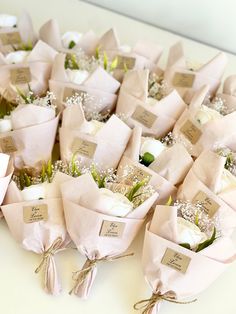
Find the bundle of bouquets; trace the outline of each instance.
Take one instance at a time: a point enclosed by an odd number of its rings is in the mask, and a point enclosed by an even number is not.
[[[175,188],[182,182],[192,165],[193,161],[191,157],[185,148],[181,143],[176,143],[170,134],[159,140],[152,137],[146,137],[142,136],[142,128],[137,126],[133,130],[132,135],[125,151],[118,166],[118,174],[127,173],[127,180],[132,182],[134,178],[141,180],[145,178],[149,180],[149,182],[159,193],[158,203],[160,204],[166,201],[170,195],[174,197],[178,188]],[[128,176],[129,168],[136,169]]]
[[[176,90],[169,89],[163,80],[150,74],[148,69],[144,70],[135,70],[127,72],[121,86],[117,103],[116,111],[117,115],[122,117],[130,127],[141,126],[144,135],[151,135],[156,137],[160,137],[171,131],[176,121],[185,109],[186,105]]]
[[[170,48],[170,50],[167,65],[165,72],[164,77],[168,85],[176,88],[179,93],[183,98],[187,104],[189,104],[195,92],[204,85],[209,85],[209,93],[212,98],[215,94],[220,85],[223,74],[227,63],[227,59],[226,54],[222,52],[218,53],[215,57],[205,64],[200,66],[190,65],[187,64],[184,54],[182,43],[178,42]]]
[[[196,157],[204,150],[210,150],[220,145],[223,146],[228,147],[233,150],[236,150],[235,140],[236,138],[236,107],[227,107],[225,103],[221,99],[217,97],[210,101],[208,97],[209,86],[205,86],[196,92],[188,108],[183,113],[175,125],[173,131],[173,135],[181,140],[190,154]]]
[[[13,51],[19,50],[23,51],[32,50],[33,46],[35,43],[37,38],[36,38],[33,27],[31,18],[27,12],[23,12],[19,18],[15,16],[10,15],[6,14],[0,14],[0,52],[5,54]]]
[[[18,89],[18,106],[15,108],[11,106],[8,111],[4,112],[0,118],[0,148],[3,153],[11,154],[14,161],[15,167],[20,169],[25,166],[36,168],[41,168],[42,161],[50,159],[55,139],[59,116],[56,116],[56,109],[53,103],[55,97],[52,93],[48,92],[45,97],[35,96],[31,89],[28,93],[24,94],[21,90]]]
[[[60,187],[61,184],[80,174],[79,165],[73,160],[67,164],[59,161],[52,165],[50,161],[44,164],[41,173],[33,169],[22,169],[14,175],[7,191],[3,206],[1,208],[11,233],[17,242],[26,250],[42,255],[42,259],[38,267],[36,268],[35,273],[39,273],[42,269],[44,273],[44,278],[43,285],[46,292],[50,294],[57,294],[61,291],[61,287],[57,272],[54,255],[66,248],[70,241],[66,228],[63,209]]]
[[[113,261],[127,255],[123,255],[139,231],[143,223],[148,212],[157,199],[158,195],[151,185],[147,184],[145,180],[136,182],[132,185],[123,184],[123,178],[118,179],[118,177],[111,174],[102,176],[98,176],[93,170],[92,175],[88,173],[61,185],[61,189],[63,201],[67,230],[80,253],[86,257],[86,261],[82,269],[74,274],[75,284],[71,292],[82,298],[87,298],[96,275],[97,271],[97,263],[104,261]]]
[[[10,182],[13,171],[13,169],[12,164],[10,160],[10,156],[5,154],[0,153],[0,205],[2,204],[9,182]]]
[[[221,224],[220,220],[208,215],[201,203],[193,204],[189,202],[180,201],[176,201],[173,206],[157,206],[151,222],[147,224],[146,228],[142,261],[144,274],[146,279],[152,290],[152,296],[148,299],[137,302],[133,308],[142,310],[144,314],[154,314],[159,310],[161,301],[165,301],[182,304],[186,304],[194,301],[195,296],[211,285],[216,279],[236,258],[236,248],[230,237],[226,237],[220,228]]]
[[[87,121],[82,105],[84,97],[77,95],[69,100],[66,108],[63,112],[62,125],[59,131],[61,159],[65,161],[70,161],[72,157],[75,153],[82,164],[88,166],[95,162],[101,169],[116,168],[129,140],[131,133],[131,129],[121,120],[117,116],[113,115],[105,122],[99,121],[100,116],[94,115]]]

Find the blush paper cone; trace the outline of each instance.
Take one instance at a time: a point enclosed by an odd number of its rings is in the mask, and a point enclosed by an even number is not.
[[[9,182],[10,182],[13,171],[12,162],[10,161],[10,157],[9,155],[0,153],[0,205],[2,204]],[[1,217],[1,212],[0,215]]]

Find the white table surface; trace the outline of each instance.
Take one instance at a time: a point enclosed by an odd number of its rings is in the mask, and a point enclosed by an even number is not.
[[[151,291],[144,279],[140,263],[143,238],[143,230],[134,242],[129,251],[135,253],[135,257],[125,258],[112,263],[104,263],[99,265],[98,273],[89,300],[83,301],[74,296],[69,296],[68,292],[72,284],[71,273],[83,265],[84,259],[76,250],[70,250],[57,254],[56,259],[64,290],[60,296],[54,297],[46,294],[41,288],[41,275],[35,275],[34,271],[40,261],[40,256],[23,250],[14,240],[10,234],[5,222],[1,219],[0,224],[0,314],[49,314],[53,313],[62,314],[128,314],[138,313],[131,308],[135,302],[146,297],[150,297]],[[44,22],[51,17],[56,18],[61,26],[61,31],[72,30],[86,31],[90,28],[101,34],[111,27],[116,27],[122,43],[133,43],[140,38],[147,38],[163,45],[166,49],[160,63],[164,64],[167,56],[168,47],[180,38],[175,35],[93,6],[74,0],[5,0],[0,7],[1,12],[17,14],[24,8],[28,10],[32,16],[36,30]],[[161,314],[207,314],[211,313],[218,314],[236,314],[236,306],[235,292],[236,284],[236,262],[223,275],[218,278],[212,286],[198,296],[198,301],[190,305],[162,304]],[[216,50],[189,40],[183,39],[187,56],[194,60],[204,62],[215,55]],[[228,75],[236,72],[236,57],[228,54],[229,62],[226,73]]]

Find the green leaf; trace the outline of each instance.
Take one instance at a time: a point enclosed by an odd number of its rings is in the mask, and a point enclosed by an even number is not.
[[[50,159],[47,164],[46,170],[47,178],[48,176],[48,181],[51,182],[53,172],[52,169],[52,164],[51,159]]]
[[[198,226],[199,226],[199,214],[197,211],[195,218],[195,225]]]
[[[103,62],[103,66],[106,71],[108,68],[108,58],[106,53],[104,50]]]
[[[191,250],[191,247],[189,243],[183,243],[179,244],[179,245],[187,249]]]
[[[29,177],[28,175],[25,171],[24,175],[24,179],[25,187],[27,187],[31,186],[32,182],[31,181],[30,175]]]
[[[110,71],[113,71],[117,68],[118,64],[118,58],[116,57],[112,62],[110,66]]]
[[[141,187],[142,187],[146,184],[147,180],[148,179],[145,179],[135,184],[130,190],[130,191],[127,192],[125,196],[132,202],[135,197],[135,195]]]
[[[124,66],[124,71],[125,73],[128,72],[128,68],[125,62],[123,66]]]
[[[155,159],[155,157],[153,156],[154,155],[148,152],[145,152],[143,156],[141,156],[141,158],[140,163],[148,167]]]
[[[25,186],[24,172],[25,171],[21,170],[19,175],[20,189],[23,190]]]
[[[71,160],[71,168],[72,176],[75,177],[79,176],[81,175],[81,171],[79,169],[76,164],[76,161],[77,153],[74,153]]]
[[[28,103],[28,98],[27,97],[21,89],[16,86],[17,93],[18,93],[21,98],[26,102],[24,103]]]
[[[76,46],[76,44],[73,40],[71,41],[70,42],[68,48],[71,49],[75,46]]]
[[[211,238],[199,244],[195,252],[198,252],[206,248],[212,244],[216,239],[216,230],[215,226],[211,237]]]
[[[172,196],[170,195],[165,205],[167,206],[171,206],[172,202]]]
[[[76,55],[74,54],[71,55],[72,69],[77,70],[79,69],[79,66],[77,62]]]
[[[46,171],[46,166],[44,162],[42,166],[41,177],[41,181],[42,183],[46,181],[46,176],[47,178]]]
[[[102,177],[101,176],[97,170],[94,164],[92,165],[91,174],[94,180],[97,184],[99,188],[104,188],[105,186],[105,182],[106,176]]]
[[[97,59],[98,61],[100,53],[100,48],[101,48],[99,45],[97,48],[96,46],[95,55],[95,59]]]

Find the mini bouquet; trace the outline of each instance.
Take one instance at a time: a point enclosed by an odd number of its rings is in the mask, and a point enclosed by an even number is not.
[[[9,182],[10,182],[13,171],[13,168],[10,160],[10,156],[5,154],[0,153],[0,205],[2,204]]]
[[[169,56],[167,66],[165,71],[164,78],[169,85],[174,87],[188,104],[190,103],[194,93],[196,91],[204,85],[209,85],[209,92],[211,96],[214,96],[216,92],[219,87],[227,62],[227,58],[225,53],[221,52],[217,54],[214,58],[207,63],[195,69],[188,65],[185,59],[182,44],[180,41],[170,48]]]
[[[169,196],[170,195],[174,196],[177,190],[175,186],[181,183],[191,167],[193,160],[186,150],[183,145],[174,142],[174,140],[170,134],[160,140],[150,137],[142,137],[142,128],[137,126],[133,129],[133,133],[119,164],[118,170],[118,174],[129,172],[129,168],[137,170],[130,172],[135,176],[133,177],[141,179],[147,178],[149,182],[159,193],[158,203],[166,202]],[[131,176],[125,180],[132,181],[135,179]]]
[[[56,54],[56,51],[40,40],[35,46],[32,51],[30,51],[25,61],[25,57],[23,57],[18,60],[14,59],[12,64],[8,64],[7,58],[3,56],[0,56],[0,96],[9,102],[15,103],[17,95],[17,88],[20,88],[22,91],[27,92],[29,83],[33,92],[38,95],[44,95],[48,89],[48,81],[50,77],[51,73],[52,64]]]
[[[10,184],[2,207],[2,211],[11,232],[16,241],[25,249],[33,252],[37,254],[42,254],[42,260],[35,272],[37,273],[44,269],[44,288],[47,293],[52,294],[57,294],[61,291],[61,286],[59,281],[54,258],[54,255],[60,251],[65,249],[70,240],[66,230],[60,189],[60,185],[68,180],[71,180],[71,174],[75,165],[66,165],[59,161],[53,167],[50,161],[43,165],[43,170],[39,173],[35,173],[31,170],[25,169],[20,170],[17,175],[13,175],[13,180]]]
[[[61,188],[67,229],[77,248],[87,259],[82,269],[74,274],[75,284],[71,292],[82,298],[87,298],[96,275],[97,269],[97,263],[105,261],[113,261],[128,255],[122,255],[128,248],[140,229],[149,210],[157,199],[158,195],[154,190],[152,186],[147,184],[145,180],[136,182],[132,185],[125,185],[115,176],[111,174],[98,177],[96,184],[93,177],[97,177],[88,173],[77,178],[62,184]],[[109,181],[108,177],[112,178]]]
[[[64,161],[70,161],[74,153],[84,166],[88,166],[95,162],[101,169],[116,168],[125,149],[131,135],[131,129],[121,120],[117,116],[113,115],[105,122],[99,121],[99,115],[97,120],[91,118],[89,122],[86,118],[82,106],[83,97],[77,96],[72,98],[63,112],[62,125],[59,131],[60,145],[61,159]]]
[[[191,303],[196,295],[208,287],[236,258],[236,251],[235,246],[230,238],[221,234],[220,225],[220,221],[208,215],[201,203],[194,204],[182,201],[176,201],[173,206],[157,206],[152,221],[147,224],[144,243],[142,263],[145,277],[152,290],[152,295],[150,299],[138,301],[133,308],[142,310],[142,314],[154,314],[159,310],[161,301],[165,301],[182,304]],[[191,301],[184,301],[187,297]]]
[[[236,154],[227,148],[219,148],[214,151],[205,151],[197,158],[185,179],[182,187],[181,187],[179,195],[185,199],[190,199],[199,197],[203,199],[204,195],[209,205],[209,210],[216,212],[222,203],[226,209],[228,206],[234,210],[233,212],[228,209],[224,214],[225,220],[231,222],[233,228],[235,226],[236,196]]]
[[[28,50],[32,50],[33,46],[36,42],[36,38],[33,27],[31,18],[27,12],[23,12],[21,16],[18,18],[14,16],[6,14],[0,14],[0,52],[7,53],[18,50],[23,52]]]
[[[232,105],[229,107],[218,97],[216,97],[211,101],[207,98],[209,87],[204,85],[198,92],[196,92],[188,108],[184,112],[176,123],[173,130],[173,135],[181,140],[181,141],[186,147],[189,153],[193,156],[198,157],[203,150],[210,150],[219,145],[228,147],[236,151],[236,112]]]
[[[36,168],[41,168],[43,160],[50,160],[56,134],[59,116],[56,117],[56,109],[53,103],[54,98],[53,94],[48,92],[45,97],[36,97],[30,88],[29,94],[24,94],[19,88],[18,91],[21,96],[18,96],[18,101],[19,105],[14,109],[14,107],[8,107],[9,111],[2,112],[0,118],[0,150],[4,153],[12,155],[15,167],[20,169],[25,166]]]
[[[149,74],[149,70],[134,70],[126,73],[120,91],[117,104],[116,113],[124,119],[131,128],[137,125],[142,127],[143,133],[145,135],[151,135],[157,137],[163,136],[171,130],[177,120],[185,109],[187,107],[179,95],[176,90],[169,90],[164,81],[158,79]]]
[[[74,53],[68,56],[59,53],[54,62],[51,78],[49,82],[50,90],[57,96],[57,105],[60,110],[64,109],[65,103],[68,97],[76,94],[87,93],[93,97],[95,102],[99,105],[99,111],[111,111],[113,110],[117,100],[117,93],[121,84],[106,71],[106,65],[103,69],[94,59],[85,58],[79,61]]]

